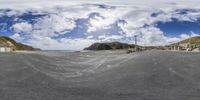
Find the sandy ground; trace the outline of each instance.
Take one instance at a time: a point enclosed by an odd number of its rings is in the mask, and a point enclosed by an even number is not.
[[[60,52],[46,52],[24,53],[20,52],[14,53],[0,53],[0,100],[200,100],[200,53],[190,52],[181,52],[159,51],[148,51],[130,54],[126,54],[125,51],[98,51],[96,52],[78,52],[74,53]]]

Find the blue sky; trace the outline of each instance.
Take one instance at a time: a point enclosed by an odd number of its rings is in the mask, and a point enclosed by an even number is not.
[[[184,33],[185,33],[189,34],[193,32],[196,33],[200,33],[200,23],[199,21],[193,22],[186,21],[182,21],[172,20],[174,21],[166,22],[158,22],[156,26],[157,27],[163,31],[167,37],[168,36],[175,37],[180,35]]]
[[[79,50],[90,45],[95,42],[102,42],[119,41],[129,43],[134,43],[133,35],[138,35],[138,43],[141,45],[164,45],[175,42],[194,36],[200,35],[200,8],[197,7],[200,1],[196,0],[189,1],[181,0],[174,1],[172,0],[165,1],[155,0],[150,1],[140,0],[131,0],[125,1],[115,0],[117,1],[109,0],[98,1],[96,0],[91,1],[77,0],[73,1],[65,0],[47,0],[42,1],[36,0],[32,0],[28,1],[24,0],[17,1],[13,0],[0,0],[0,36],[8,36],[20,42],[36,47],[47,50]]]

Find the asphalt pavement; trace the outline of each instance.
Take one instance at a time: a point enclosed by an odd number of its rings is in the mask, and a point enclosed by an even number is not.
[[[200,100],[200,53],[190,52],[155,51],[147,51],[128,54],[122,51],[93,51],[89,52],[75,52],[68,53],[64,52],[60,53],[39,52],[35,53],[0,53],[0,100]]]

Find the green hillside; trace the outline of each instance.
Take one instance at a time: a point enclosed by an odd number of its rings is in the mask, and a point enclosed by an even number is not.
[[[21,43],[19,43],[12,39],[8,37],[2,36],[0,36],[0,46],[11,46],[16,50],[32,50],[30,51],[35,50],[40,50],[35,48],[34,48],[31,46],[26,45]]]

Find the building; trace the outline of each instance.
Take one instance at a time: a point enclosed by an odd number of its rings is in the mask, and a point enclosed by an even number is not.
[[[183,47],[178,45],[171,45],[173,46],[168,46],[167,49],[170,50],[183,50]]]
[[[0,46],[0,52],[10,52],[14,51],[13,47]]]
[[[179,44],[179,46],[181,46],[183,50],[188,50],[186,49],[190,48],[190,44],[188,43],[182,43],[184,44]]]
[[[182,44],[178,44],[167,46],[168,51],[169,50],[179,50],[177,51],[181,50],[184,50],[191,51],[195,49],[200,47],[199,45],[188,43],[180,43]]]
[[[15,48],[13,44],[12,43],[8,41],[5,42],[3,41],[4,42],[0,41],[0,52],[11,52],[15,50],[14,48]]]

